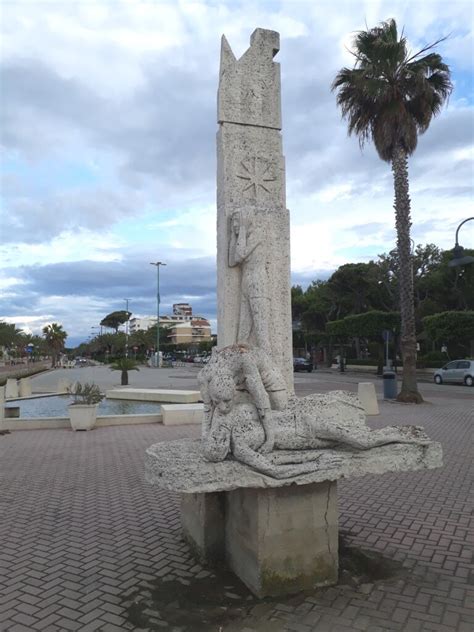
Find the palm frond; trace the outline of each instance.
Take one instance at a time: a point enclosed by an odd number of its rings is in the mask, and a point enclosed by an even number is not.
[[[415,55],[409,56],[404,31],[398,36],[396,20],[390,19],[373,28],[357,32],[353,41],[354,68],[344,68],[336,75],[331,88],[336,92],[336,101],[341,110],[342,117],[348,120],[348,135],[357,134],[361,147],[369,140],[373,140],[380,157],[389,162],[397,145],[403,147],[408,155],[416,149],[417,135],[427,130],[433,117],[437,115],[452,91],[449,67],[443,61],[440,55],[431,49],[446,38],[442,38],[418,51]]]

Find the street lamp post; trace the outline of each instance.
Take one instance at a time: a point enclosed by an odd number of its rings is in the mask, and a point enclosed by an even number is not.
[[[128,306],[129,308],[129,301],[132,299],[126,298],[122,299],[126,302],[126,306],[127,320],[125,326],[125,357],[128,358],[128,345],[129,325],[129,311]]]
[[[465,223],[469,221],[474,220],[473,216],[462,221],[458,226],[456,230],[455,237],[455,246],[453,250],[453,257],[448,263],[448,267],[456,267],[468,264],[474,262],[474,257],[468,255],[464,255],[464,251],[463,247],[459,243],[458,238],[459,230]]]
[[[100,334],[95,331],[99,329],[101,330],[101,327],[97,326],[92,326],[91,329],[91,333],[90,335],[92,336],[91,343],[93,339],[97,339],[97,338],[99,335]],[[93,354],[93,353],[91,350],[91,358]]]
[[[159,319],[160,297],[160,279],[159,272],[160,266],[166,266],[166,264],[160,261],[155,262],[151,262],[150,265],[156,266],[157,272],[157,319],[156,342],[156,368],[160,368],[159,344]]]

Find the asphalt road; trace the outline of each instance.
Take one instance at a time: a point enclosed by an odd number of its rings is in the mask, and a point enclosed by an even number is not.
[[[379,399],[383,397],[383,380],[374,374],[366,373],[339,372],[326,370],[315,370],[311,374],[299,372],[294,375],[296,393],[300,395],[328,391],[338,389],[357,391],[357,383],[362,382],[374,382]],[[129,371],[129,386],[139,388],[156,388],[186,390],[198,390],[197,375],[201,367],[191,365],[187,365],[183,367],[155,369],[141,366],[139,371]],[[71,369],[56,369],[32,378],[33,392],[55,391],[59,380],[64,378],[71,381],[92,382],[97,384],[103,389],[109,389],[120,385],[120,372],[112,371],[106,366],[95,366]],[[474,400],[474,388],[461,385],[437,385],[433,382],[419,381],[419,389],[425,400],[430,401],[445,399]],[[399,374],[398,379],[399,389],[401,378]]]
[[[307,394],[317,392],[325,392],[339,388],[352,391],[357,391],[357,384],[360,382],[374,382],[378,397],[383,398],[383,382],[382,378],[372,374],[364,373],[354,373],[346,372],[342,373],[316,370],[310,374],[306,373],[295,373],[295,389],[298,394]],[[420,380],[418,384],[419,390],[425,400],[430,401],[432,400],[450,398],[466,400],[472,400],[474,405],[474,387],[469,388],[463,385],[449,384],[437,385],[433,382],[422,381]],[[398,390],[401,386],[401,374],[397,376]]]

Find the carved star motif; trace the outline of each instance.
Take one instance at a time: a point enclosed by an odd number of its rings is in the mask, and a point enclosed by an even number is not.
[[[249,197],[257,200],[264,196],[271,193],[270,183],[276,181],[276,177],[274,174],[273,164],[268,160],[258,157],[250,157],[241,161],[240,166],[240,173],[237,173],[237,177],[244,181],[244,187],[242,193]]]

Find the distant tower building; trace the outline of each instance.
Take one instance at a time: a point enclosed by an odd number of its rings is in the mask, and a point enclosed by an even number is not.
[[[173,315],[178,316],[183,316],[187,317],[186,320],[191,319],[192,315],[192,306],[188,303],[176,303],[178,304],[173,304]]]

